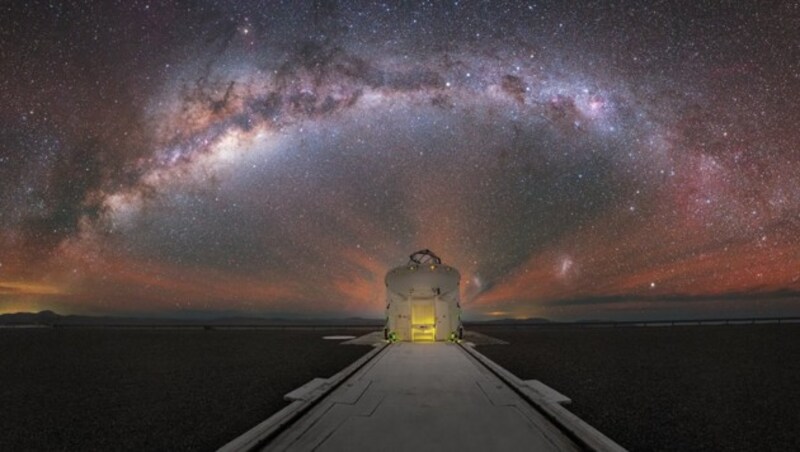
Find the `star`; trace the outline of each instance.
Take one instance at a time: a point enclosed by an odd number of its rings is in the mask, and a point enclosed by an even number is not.
[[[723,10],[707,4],[681,9],[623,1],[635,23],[599,2],[576,11],[560,5],[441,4],[437,9],[416,5],[291,3],[264,10],[258,2],[243,1],[234,6],[212,3],[196,9],[149,7],[105,11],[20,4],[0,15],[4,61],[0,73],[0,247],[4,250],[0,287],[14,287],[0,294],[0,310],[23,303],[69,311],[181,313],[193,309],[303,315],[382,316],[384,275],[414,250],[430,248],[461,272],[465,314],[479,318],[495,312],[566,319],[622,316],[692,316],[701,298],[722,317],[732,308],[779,314],[798,313],[785,295],[798,292],[800,186],[799,107],[787,101],[800,95],[792,63],[800,59],[785,18],[795,13],[787,8],[760,8],[758,24],[743,4]],[[656,294],[669,298],[668,308],[651,311],[643,300]],[[674,33],[673,23],[700,24],[693,33]],[[750,44],[743,46],[723,36],[738,36]]]

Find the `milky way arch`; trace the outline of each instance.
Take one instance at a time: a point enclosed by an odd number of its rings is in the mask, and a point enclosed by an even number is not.
[[[359,35],[302,39],[280,46],[254,42],[270,34],[247,16],[213,39],[184,45],[137,103],[131,124],[113,121],[124,137],[102,134],[65,166],[25,161],[70,190],[57,201],[43,200],[46,213],[31,213],[17,201],[13,216],[5,215],[4,242],[12,251],[1,295],[80,311],[309,313],[374,315],[382,309],[383,274],[416,248],[431,248],[463,272],[465,306],[471,315],[576,317],[685,315],[712,312],[759,312],[763,303],[782,313],[793,308],[799,282],[797,136],[786,129],[781,103],[764,96],[745,96],[737,84],[762,72],[740,64],[688,64],[670,75],[661,70],[641,71],[623,50],[591,52],[577,44],[542,45],[542,39],[489,38],[439,46],[420,46],[413,37],[387,50],[385,41],[370,42]],[[44,191],[19,172],[10,173],[25,183],[5,189],[6,199],[26,198],[23,188]],[[25,257],[27,248],[44,250],[44,258]],[[73,225],[46,233],[55,222]],[[94,176],[75,187],[83,171]],[[610,64],[627,56],[632,62]]]

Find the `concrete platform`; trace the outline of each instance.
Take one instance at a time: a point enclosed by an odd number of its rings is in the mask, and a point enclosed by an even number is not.
[[[541,387],[504,375],[506,371],[472,349],[451,343],[399,343],[381,346],[329,381],[316,379],[286,395],[293,404],[220,450],[317,451],[409,451],[414,450],[467,451],[516,450],[567,451],[574,450],[624,450],[576,418],[565,421],[574,425],[565,427],[553,416],[552,409],[561,410],[565,397],[547,392],[546,385]],[[581,428],[593,434],[595,442],[581,440]]]

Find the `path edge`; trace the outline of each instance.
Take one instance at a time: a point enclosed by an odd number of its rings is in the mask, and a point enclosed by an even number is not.
[[[263,447],[270,441],[284,431],[350,377],[358,371],[388,347],[390,343],[378,343],[375,348],[355,361],[344,369],[329,378],[306,395],[303,400],[296,400],[257,425],[218,449],[218,452],[237,452],[252,451]]]
[[[611,439],[550,398],[536,390],[518,377],[476,350],[474,344],[468,343],[459,343],[460,347],[509,386],[567,436],[585,450],[608,452],[623,452],[627,450]]]

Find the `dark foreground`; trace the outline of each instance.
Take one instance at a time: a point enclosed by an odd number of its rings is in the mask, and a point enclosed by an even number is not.
[[[292,330],[110,329],[89,328],[85,329],[52,329],[0,330],[0,450],[214,450],[255,425],[286,405],[282,398],[284,394],[316,377],[327,377],[341,370],[371,348],[363,346],[343,346],[337,341],[322,340],[322,335],[335,334],[361,335],[367,331],[321,330]]]
[[[569,409],[623,446],[632,450],[800,450],[800,324],[777,325],[591,328],[521,327],[517,328],[486,327],[473,329],[507,341],[509,345],[480,345],[478,350],[523,379],[538,379],[573,399]]]

